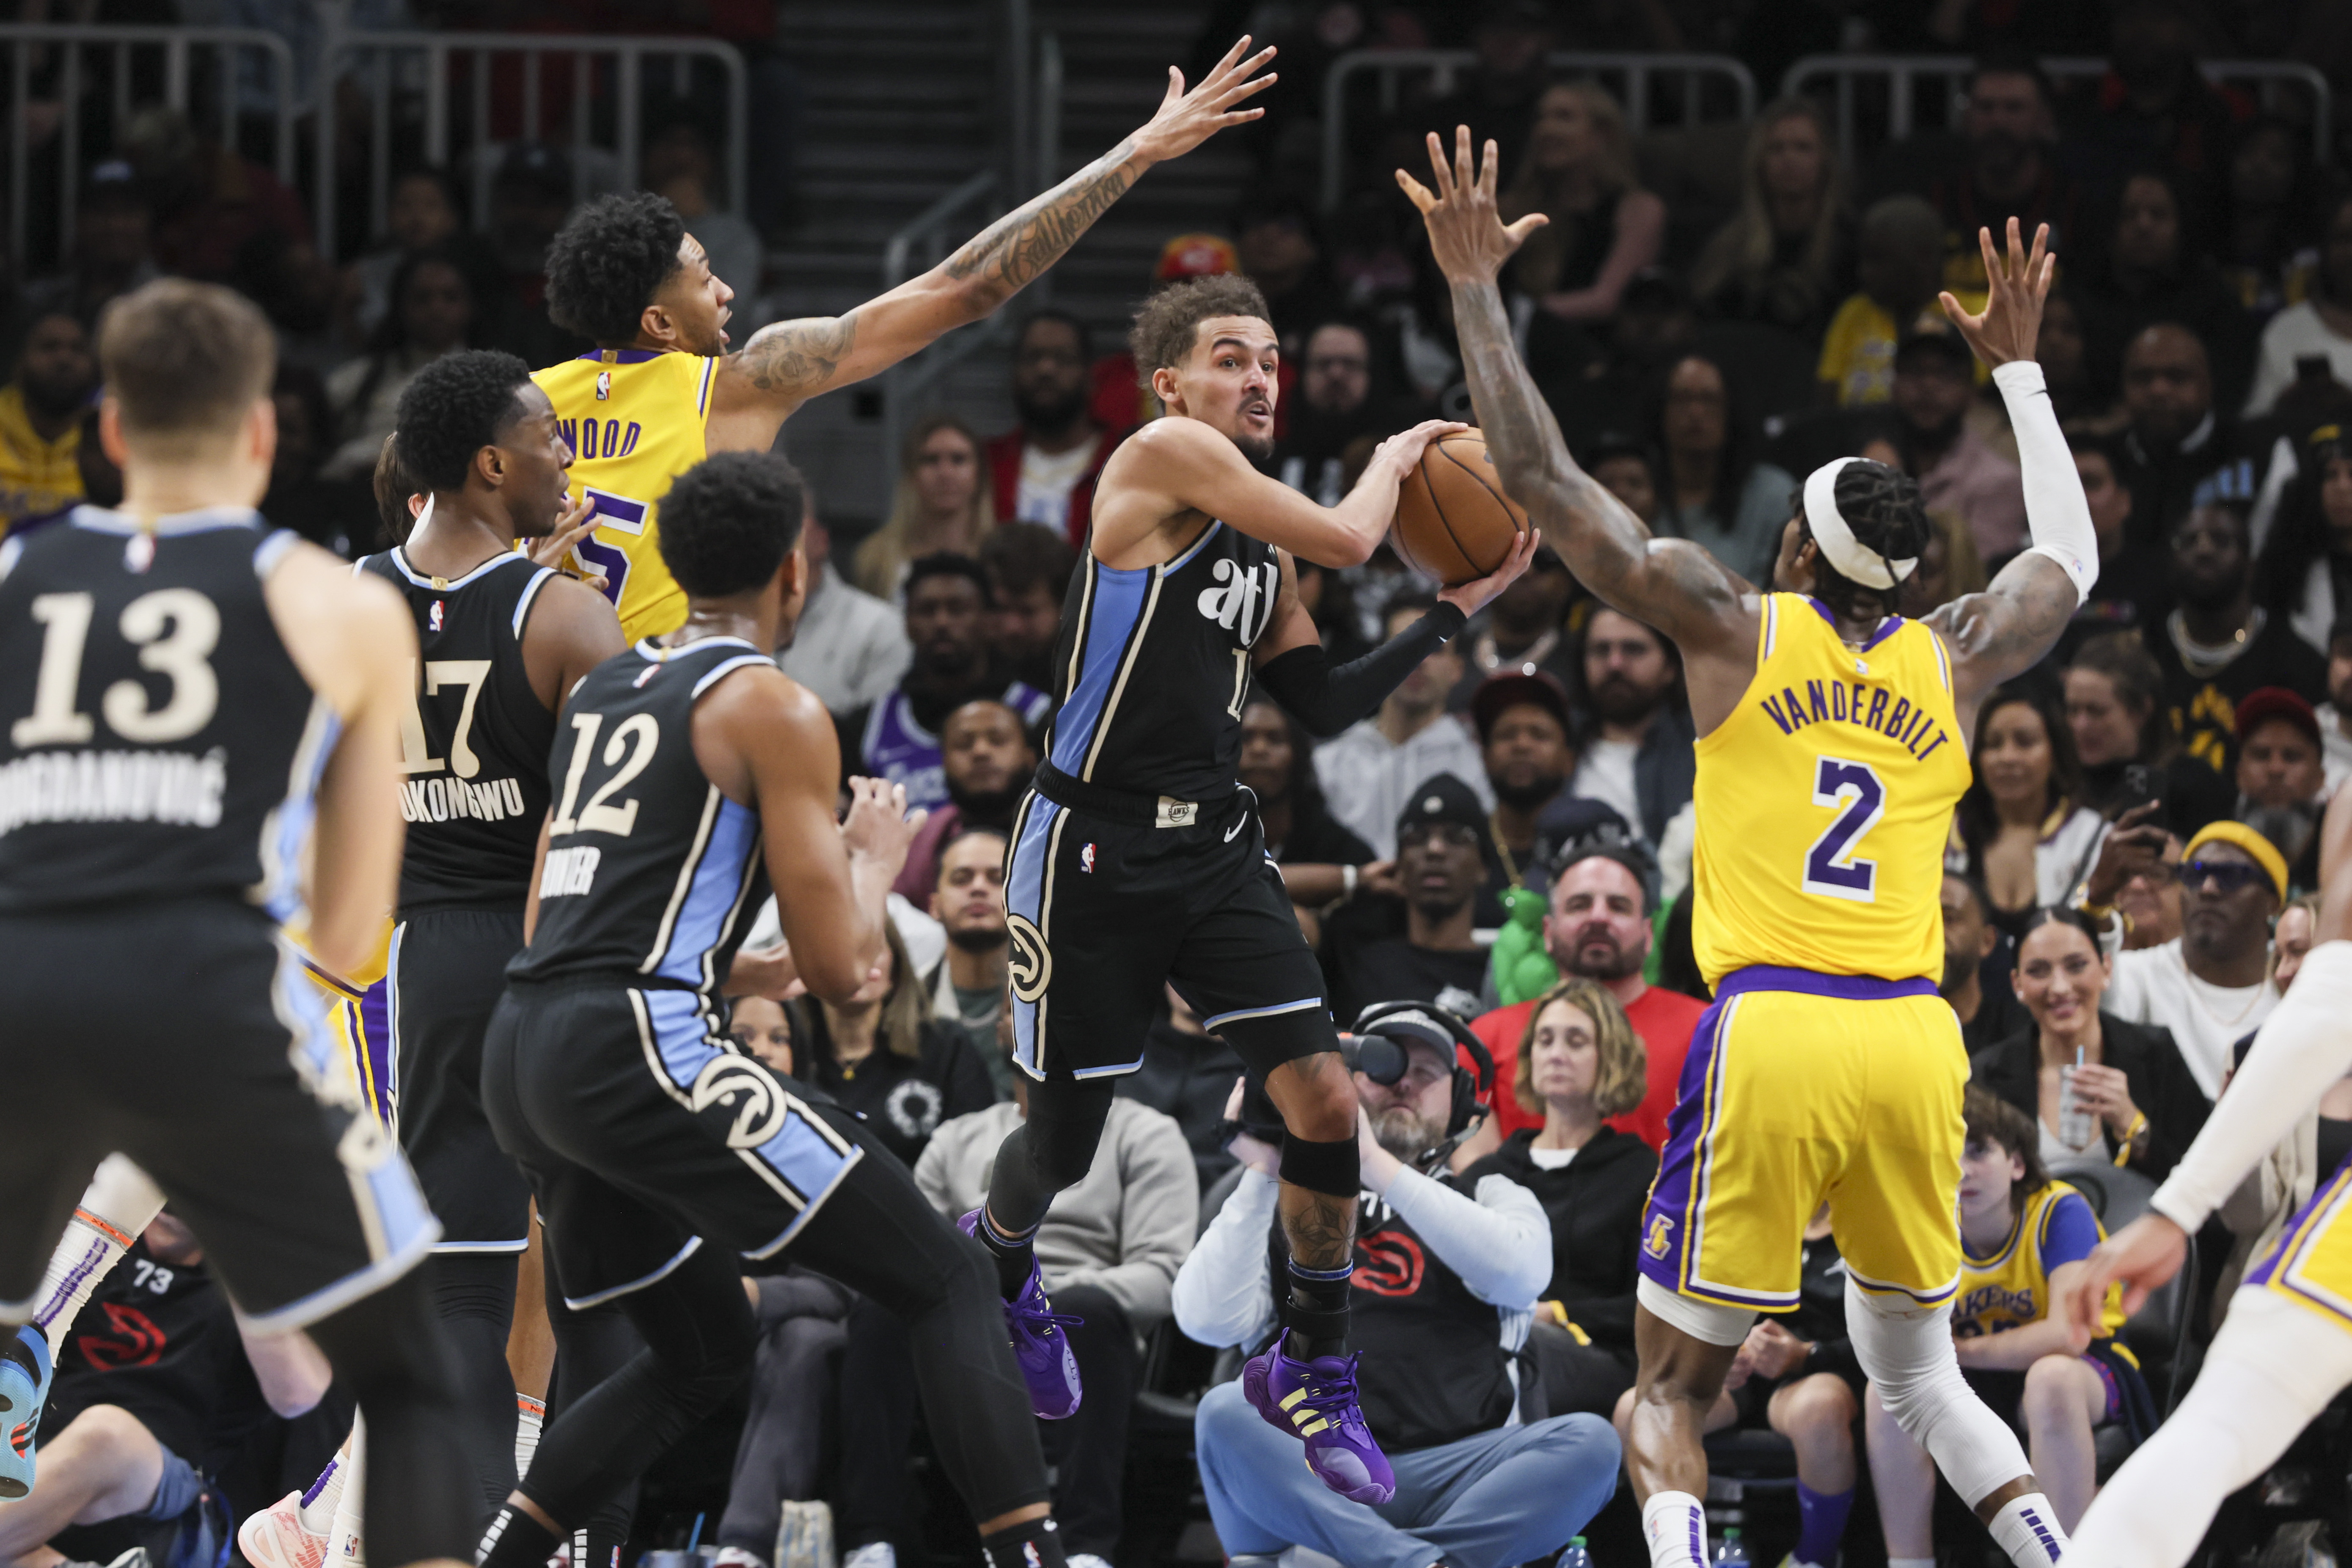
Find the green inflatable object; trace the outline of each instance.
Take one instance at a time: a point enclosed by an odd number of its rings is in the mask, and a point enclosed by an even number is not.
[[[1559,973],[1544,945],[1541,928],[1549,902],[1543,894],[1525,888],[1505,889],[1501,896],[1508,919],[1496,935],[1491,959],[1493,977],[1503,1005],[1509,1005],[1536,998],[1553,984]]]

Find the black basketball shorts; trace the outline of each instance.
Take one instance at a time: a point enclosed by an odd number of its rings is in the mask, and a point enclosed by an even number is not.
[[[1171,983],[1210,1030],[1226,1037],[1255,1074],[1338,1045],[1319,965],[1304,939],[1278,870],[1266,855],[1252,795],[1245,789],[1210,805],[1160,811],[1167,824],[1065,805],[1033,789],[1016,816],[1006,875],[1016,1064],[1034,1079],[1062,1073],[1084,1079],[1132,1072],[1141,1065],[1145,1038]]]
[[[836,1123],[856,1121],[835,1107],[830,1119],[805,1099],[806,1090],[736,1049],[715,1009],[695,992],[572,982],[511,985],[495,1010],[484,1049],[483,1104],[499,1145],[520,1165],[537,1196],[550,1258],[564,1300],[576,1310],[599,1305],[662,1279],[706,1242],[761,1259],[784,1247],[870,1151]]]
[[[193,1230],[247,1325],[266,1333],[301,1328],[386,1285],[423,1259],[440,1230],[391,1133],[359,1104],[355,1070],[326,1021],[324,998],[262,913],[218,896],[0,919],[0,1318],[23,1321],[62,1230],[100,1159],[120,1151],[146,1171]]]
[[[394,930],[387,969],[388,1012],[395,1044],[393,1086],[400,1142],[444,1230],[436,1252],[520,1252],[528,1242],[530,1188],[511,1157],[499,1147],[481,1105],[482,1048],[489,1019],[505,988],[505,966],[523,944],[521,912],[445,908],[407,914]]]

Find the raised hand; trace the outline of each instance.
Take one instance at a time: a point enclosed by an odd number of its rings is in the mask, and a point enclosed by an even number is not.
[[[598,525],[593,500],[584,494],[576,504],[568,504],[550,535],[531,542],[528,558],[536,565],[555,567],[577,577],[601,593],[607,585],[607,579],[601,574],[572,568],[566,560],[576,544],[593,533]]]
[[[1989,292],[1985,311],[1974,315],[1965,310],[1948,290],[1938,295],[1943,309],[1979,359],[1990,368],[2034,356],[2044,302],[2054,275],[2054,259],[2047,251],[2048,225],[2038,226],[2029,256],[2023,243],[2019,220],[2012,216],[2007,222],[2006,255],[1997,251],[1990,229],[1979,228],[1979,240]]]
[[[1372,461],[1391,463],[1400,479],[1409,474],[1419,465],[1427,447],[1431,442],[1450,435],[1465,433],[1473,427],[1457,421],[1428,420],[1420,423],[1382,441],[1375,450]]]
[[[1168,89],[1160,109],[1134,138],[1135,152],[1152,162],[1165,161],[1187,153],[1220,130],[1262,117],[1263,108],[1235,109],[1232,107],[1278,81],[1277,75],[1252,76],[1277,53],[1272,46],[1245,59],[1242,58],[1252,39],[1245,34],[1196,87],[1187,92],[1181,70],[1171,66]]]
[[[1485,144],[1483,166],[1473,173],[1470,129],[1457,125],[1454,160],[1449,167],[1440,139],[1433,132],[1426,137],[1435,190],[1432,191],[1402,169],[1396,171],[1397,183],[1424,217],[1435,258],[1449,281],[1487,281],[1495,279],[1503,264],[1535,230],[1549,224],[1547,216],[1533,213],[1507,226],[1500,221],[1496,197],[1499,161],[1497,143],[1490,139]]]
[[[1475,614],[1528,570],[1540,543],[1540,531],[1532,526],[1520,535],[1504,562],[1486,576],[1441,590],[1436,596],[1440,601],[1454,604],[1467,616]]]
[[[845,847],[853,858],[862,858],[885,866],[894,877],[902,865],[914,835],[929,814],[926,809],[907,813],[905,786],[885,779],[853,777],[847,781],[851,803],[840,828]]]

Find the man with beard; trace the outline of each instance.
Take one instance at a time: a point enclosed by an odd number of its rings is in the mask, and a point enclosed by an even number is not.
[[[1276,442],[1273,469],[1283,483],[1326,506],[1335,505],[1348,489],[1346,454],[1351,445],[1366,436],[1384,434],[1386,422],[1371,398],[1371,342],[1365,328],[1350,321],[1333,321],[1316,327],[1307,338],[1299,405],[1290,414],[1286,434]]]
[[[2326,660],[2295,636],[2284,618],[2273,619],[2252,600],[2252,570],[2245,508],[2231,501],[2203,500],[2173,530],[2169,541],[2168,577],[2178,604],[2147,645],[2164,675],[2163,695],[2182,749],[2226,777],[2230,775],[2230,752],[2236,734],[2238,703],[2263,687],[2284,687],[2309,700],[2326,696]]]
[[[2021,53],[1981,57],[1968,85],[1958,164],[1932,182],[1927,195],[1946,222],[1945,286],[1957,290],[1984,290],[1987,279],[1975,236],[1982,226],[2004,233],[2007,219],[2014,215],[2028,231],[2048,223],[2053,247],[2063,247],[2074,228],[2083,202],[2081,188],[2053,157],[2057,138],[2048,79],[2035,58]]]
[[[986,444],[998,519],[1043,525],[1078,545],[1086,538],[1097,479],[1125,431],[1098,425],[1089,414],[1091,342],[1086,324],[1074,314],[1049,308],[1034,311],[1023,325],[1013,348],[1013,397],[1019,425]]]
[[[1003,886],[1004,833],[993,828],[968,827],[950,838],[939,853],[935,884],[929,900],[929,913],[944,927],[948,941],[946,955],[922,982],[932,1001],[932,1016],[943,1024],[961,1029],[988,1069],[1000,1100],[1013,1097],[1016,1077],[998,1037],[1010,948]]]
[[[1990,562],[2014,552],[2027,542],[2021,471],[1966,426],[1966,416],[1974,398],[1973,353],[1948,322],[1925,321],[1897,346],[1891,402],[1899,420],[1906,464],[1929,510],[1949,512],[1963,520],[1981,561]]]
[[[1587,624],[1582,659],[1583,677],[1594,717],[1583,737],[1571,794],[1608,805],[1654,845],[1660,844],[1668,823],[1691,799],[1696,774],[1691,721],[1680,695],[1681,666],[1675,647],[1648,626],[1605,605],[1595,610]]]
[[[943,769],[940,731],[948,715],[976,698],[992,698],[1013,709],[1024,727],[1042,723],[1053,703],[1047,693],[1007,675],[992,662],[984,638],[989,584],[978,561],[942,551],[911,562],[904,587],[905,630],[914,651],[912,663],[898,686],[878,700],[837,720],[845,778],[860,773],[906,785],[909,805],[937,808],[950,801]]]
[[[1540,670],[1566,689],[1576,678],[1576,652],[1563,625],[1576,584],[1556,551],[1539,548],[1528,574],[1498,597],[1483,617],[1484,625],[1465,647],[1465,674],[1448,698],[1448,708],[1457,711],[1469,709],[1483,682],[1507,674],[1531,674]]]
[[[1480,848],[1487,829],[1486,812],[1466,784],[1449,773],[1422,781],[1395,824],[1396,877],[1405,910],[1404,935],[1368,940],[1334,929],[1327,955],[1333,1016],[1345,1024],[1370,1002],[1407,998],[1427,1001],[1465,1016],[1475,1014],[1487,967],[1487,945],[1477,941],[1475,903],[1485,872]]]
[[[2128,533],[2134,545],[2149,548],[2165,542],[2188,510],[2210,493],[2246,507],[2255,537],[2266,536],[2281,499],[2300,470],[2294,442],[2262,421],[2234,422],[2215,407],[2210,358],[2205,342],[2189,327],[2159,321],[2142,330],[2126,345],[2122,362],[2122,392],[2127,424],[2119,444],[2117,475],[2132,492]]]
[[[2000,944],[2000,931],[1990,923],[1990,899],[1980,883],[1964,872],[1945,871],[1939,900],[1942,909],[1945,959],[1938,994],[1950,1005],[1960,1024],[1964,1045],[1970,1055],[2004,1040],[2032,1022],[2004,976],[1999,984],[1986,984],[1983,967]]]
[[[78,461],[82,411],[98,387],[99,371],[87,331],[76,317],[60,310],[42,314],[33,322],[19,360],[16,379],[0,390],[0,533],[26,519],[58,510],[83,498],[85,494]]]
[[[982,697],[950,711],[940,732],[941,769],[949,803],[932,810],[910,846],[908,862],[893,889],[919,905],[930,897],[940,871],[940,858],[945,846],[962,832],[982,828],[1008,835],[1013,816],[1039,760],[1021,714],[1001,700]],[[992,1036],[986,1047],[993,1052]]]
[[[1663,1144],[1685,1057],[1705,1005],[1691,998],[1648,984],[1643,975],[1653,941],[1657,867],[1639,846],[1597,843],[1570,850],[1554,872],[1544,942],[1561,976],[1598,980],[1618,999],[1645,1049],[1645,1089],[1641,1106],[1608,1124],[1640,1138],[1654,1150]],[[1544,1115],[1522,1109],[1514,1093],[1518,1047],[1538,1002],[1532,999],[1480,1016],[1471,1026],[1496,1058],[1496,1082],[1490,1121],[1463,1145],[1462,1163],[1483,1157],[1521,1127],[1541,1128]]]
[[[1547,884],[1545,843],[1538,818],[1566,793],[1569,778],[1576,770],[1576,754],[1570,742],[1570,720],[1565,690],[1552,676],[1541,673],[1508,673],[1493,676],[1481,684],[1469,708],[1479,735],[1485,773],[1496,804],[1480,838],[1488,889],[1498,897],[1505,889],[1526,886],[1540,891]],[[1597,803],[1583,803],[1591,815],[1608,811]]]
[[[2289,896],[2318,888],[2318,827],[2327,795],[2318,720],[2310,703],[2294,691],[2271,686],[2251,692],[2238,706],[2235,722],[2238,747],[2236,820],[2254,828],[2280,852],[2289,867]]]
[[[1444,773],[1466,784],[1484,807],[1487,785],[1477,747],[1465,726],[1444,708],[1447,696],[1462,679],[1463,660],[1454,644],[1437,645],[1382,700],[1377,712],[1325,742],[1314,754],[1314,768],[1334,818],[1387,859],[1396,854],[1395,823],[1423,781]],[[1435,613],[1435,602],[1423,593],[1404,592],[1391,599],[1381,614],[1385,633],[1393,641]]]
[[[1220,1541],[1236,1563],[1270,1563],[1294,1543],[1347,1563],[1495,1568],[1549,1557],[1582,1528],[1614,1489],[1620,1447],[1605,1421],[1588,1414],[1517,1421],[1513,1359],[1526,1342],[1532,1310],[1552,1270],[1549,1222],[1533,1193],[1503,1174],[1484,1175],[1472,1186],[1446,1170],[1457,1069],[1454,1040],[1433,1020],[1405,1013],[1380,1026],[1407,1052],[1407,1068],[1393,1086],[1354,1075],[1361,1166],[1352,1300],[1369,1431],[1395,1455],[1396,1498],[1379,1510],[1326,1490],[1291,1461],[1297,1450],[1254,1411],[1240,1382],[1215,1386],[1202,1400],[1195,1421],[1199,1471]],[[1275,1222],[1279,1151],[1246,1131],[1232,1139],[1232,1152],[1248,1167],[1179,1270],[1172,1293],[1176,1323],[1188,1337],[1206,1345],[1254,1347],[1275,1331],[1284,1250]],[[1237,1088],[1227,1114],[1241,1110]]]
[[[1030,524],[1008,524],[991,531],[980,546],[979,558],[992,594],[986,635],[992,654],[1012,675],[1042,689],[1050,689],[1054,679],[1053,660],[1066,594],[1076,564],[1076,552],[1059,531]]]

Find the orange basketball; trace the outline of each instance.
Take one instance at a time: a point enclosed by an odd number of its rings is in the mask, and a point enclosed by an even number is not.
[[[1451,587],[1486,575],[1500,566],[1529,525],[1526,512],[1506,496],[1483,437],[1474,431],[1446,436],[1429,444],[1418,467],[1402,481],[1392,536],[1393,546],[1408,566]]]

